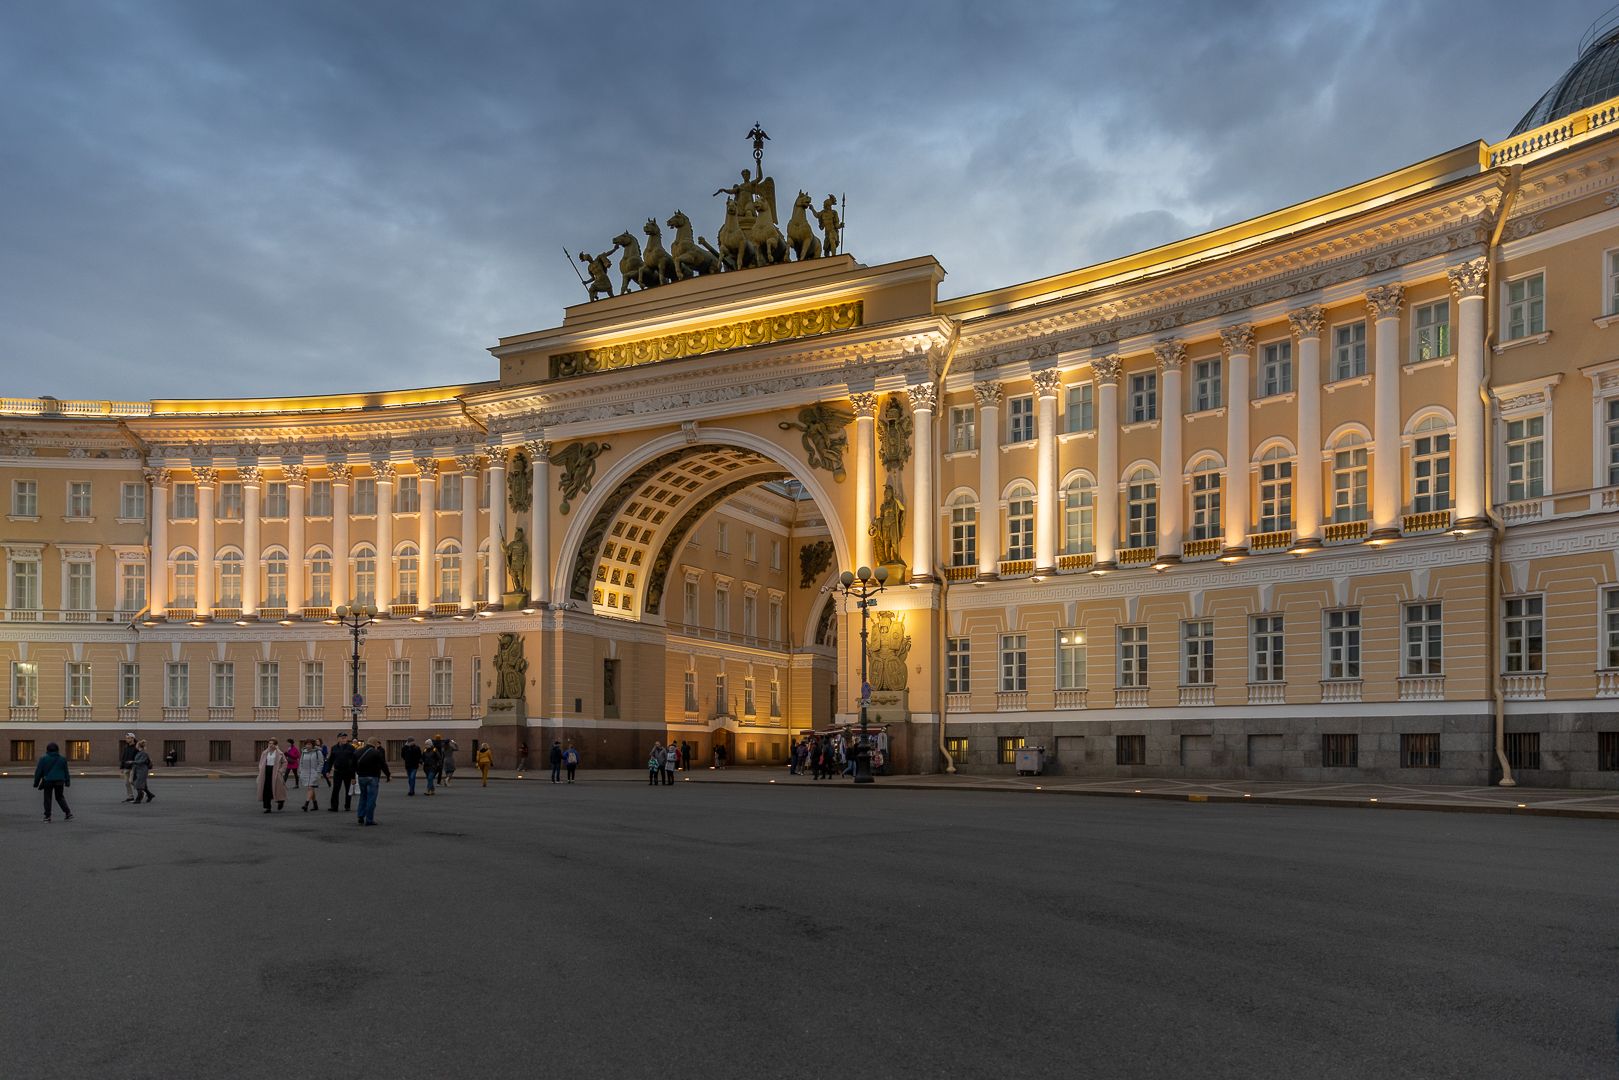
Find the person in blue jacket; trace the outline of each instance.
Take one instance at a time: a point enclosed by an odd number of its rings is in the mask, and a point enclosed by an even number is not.
[[[65,820],[72,820],[73,816],[64,798],[64,788],[72,783],[68,761],[59,753],[58,743],[52,742],[47,744],[45,755],[38,760],[34,776],[34,786],[42,791],[44,820],[48,824],[52,819],[52,796],[64,812]]]

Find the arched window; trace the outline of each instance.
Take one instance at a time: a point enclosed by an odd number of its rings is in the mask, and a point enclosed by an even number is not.
[[[1417,514],[1448,510],[1451,505],[1451,439],[1446,421],[1440,416],[1428,416],[1415,427],[1411,453],[1411,510]]]
[[[1349,431],[1337,440],[1332,452],[1333,500],[1332,519],[1334,523],[1366,521],[1368,515],[1369,469],[1368,446],[1365,437],[1357,431]]]
[[[265,606],[275,608],[283,608],[287,606],[288,570],[288,557],[286,551],[280,548],[272,548],[265,552],[262,563],[262,584],[261,603]]]
[[[1128,479],[1126,492],[1127,508],[1126,548],[1144,548],[1156,545],[1158,524],[1157,519],[1158,480],[1151,469],[1143,467],[1134,471]]]
[[[396,585],[397,603],[407,605],[419,604],[419,557],[417,545],[407,542],[399,545],[396,549]]]
[[[964,492],[956,497],[950,505],[950,525],[951,565],[958,567],[976,567],[978,563],[976,544],[977,520],[977,509],[972,495]]]
[[[1259,464],[1259,533],[1269,533],[1292,530],[1293,464],[1287,447],[1275,444],[1261,456]]]
[[[177,607],[193,607],[197,601],[198,562],[196,554],[188,550],[180,550],[174,554],[172,561],[173,572],[170,591],[173,605]]]
[[[361,543],[354,548],[352,556],[351,602],[357,606],[375,606],[377,602],[377,565],[375,548],[368,544]]]
[[[216,560],[217,573],[215,602],[218,607],[239,607],[242,599],[243,575],[243,557],[240,551],[233,549],[224,549],[218,556]]]
[[[1006,512],[1006,559],[1011,560],[1025,560],[1034,558],[1034,491],[1030,486],[1019,484],[1009,493]]]
[[[308,568],[307,581],[309,605],[328,608],[332,603],[333,565],[331,550],[323,546],[317,546],[309,551],[307,561]]]
[[[1095,551],[1094,484],[1088,476],[1080,475],[1072,480],[1064,489],[1064,552],[1070,554],[1088,553]]]
[[[1222,516],[1222,474],[1219,460],[1212,457],[1205,457],[1194,466],[1189,484],[1190,502],[1190,534],[1192,540],[1199,541],[1216,539],[1223,535]]]
[[[462,554],[460,544],[453,540],[447,540],[439,545],[437,560],[437,578],[436,601],[440,603],[450,603],[459,601],[461,586],[461,568]]]

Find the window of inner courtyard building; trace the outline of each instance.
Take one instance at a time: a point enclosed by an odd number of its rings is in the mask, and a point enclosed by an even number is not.
[[[1545,282],[1544,273],[1533,273],[1508,282],[1505,289],[1507,340],[1514,340],[1543,333],[1545,329],[1544,307],[1545,295]]]
[[[1334,349],[1333,356],[1333,380],[1335,381],[1367,375],[1366,336],[1366,324],[1364,320],[1333,328]]]
[[[1449,300],[1442,300],[1437,302],[1414,307],[1412,311],[1412,325],[1413,339],[1409,362],[1415,363],[1446,357],[1452,355]]]
[[[1182,623],[1183,662],[1181,676],[1183,686],[1210,686],[1214,684],[1214,622],[1210,620],[1191,620]]]
[[[430,666],[430,705],[436,707],[449,707],[453,702],[453,657],[433,657]]]
[[[300,706],[306,708],[320,708],[324,702],[324,661],[303,661],[300,666],[301,682],[301,691]]]
[[[140,664],[132,662],[124,662],[119,664],[119,706],[127,708],[139,707],[141,693],[140,682]]]
[[[971,406],[953,406],[950,410],[950,452],[964,452],[976,449],[976,410]]]
[[[1361,612],[1357,609],[1345,609],[1325,612],[1326,654],[1324,677],[1330,680],[1357,680],[1361,678]]]
[[[1279,341],[1262,346],[1259,379],[1259,393],[1263,398],[1292,392],[1294,384],[1293,376],[1292,341]]]
[[[1284,681],[1284,648],[1283,617],[1279,615],[1259,615],[1251,618],[1251,648],[1252,658],[1251,681],[1257,683],[1279,683]]]
[[[1147,627],[1142,625],[1117,626],[1117,686],[1121,688],[1146,688],[1148,683]]]
[[[1157,376],[1154,371],[1132,375],[1129,379],[1129,423],[1139,423],[1157,419]]]
[[[1032,395],[1021,395],[1008,399],[1008,442],[1013,444],[1033,441],[1035,437],[1034,399]]]
[[[1000,689],[1004,692],[1023,692],[1027,690],[1028,657],[1027,644],[1027,636],[1023,634],[1009,634],[1001,636],[1001,667],[1002,671]]]

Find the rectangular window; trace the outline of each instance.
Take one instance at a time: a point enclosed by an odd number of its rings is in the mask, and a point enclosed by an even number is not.
[[[306,515],[312,518],[330,518],[332,514],[332,482],[328,479],[317,479],[309,481]]]
[[[1440,767],[1440,733],[1435,733],[1401,734],[1401,767],[1408,768],[1436,769]]]
[[[172,487],[170,517],[172,521],[183,521],[194,520],[197,515],[196,483],[186,482],[175,482]]]
[[[729,539],[729,524],[722,521],[716,524],[716,540],[715,547],[717,554],[730,554]]]
[[[742,633],[747,637],[752,638],[757,636],[757,597],[750,593],[745,593],[742,600]]]
[[[1116,735],[1116,764],[1122,766],[1145,765],[1145,736],[1142,734]]]
[[[1292,392],[1294,384],[1293,380],[1292,341],[1282,341],[1267,344],[1262,347],[1259,383],[1260,396],[1268,397]]]
[[[1607,452],[1606,486],[1619,486],[1619,398],[1609,398],[1606,403],[1604,427],[1604,441]]]
[[[146,565],[142,563],[120,563],[119,568],[119,611],[132,614],[142,611],[146,606]]]
[[[394,497],[394,508],[396,513],[415,513],[420,511],[420,480],[418,476],[411,475],[396,477]]]
[[[1192,368],[1192,388],[1193,392],[1192,411],[1201,411],[1219,408],[1223,403],[1222,372],[1222,362],[1218,357],[1193,362]]]
[[[234,663],[227,661],[216,661],[211,664],[210,706],[214,708],[230,708],[234,706]]]
[[[1057,631],[1057,690],[1080,690],[1088,688],[1088,667],[1086,637],[1082,630],[1073,628]]]
[[[969,738],[964,736],[947,736],[945,742],[946,751],[952,762],[959,765],[967,761],[969,752]]]
[[[66,704],[71,707],[88,707],[92,704],[91,691],[91,664],[82,662],[74,663],[66,664]]]
[[[1284,666],[1283,617],[1279,615],[1262,615],[1251,618],[1252,667],[1250,680],[1257,683],[1279,683],[1284,681]]]
[[[781,570],[783,567],[783,542],[779,539],[772,539],[770,545],[770,566],[772,570]]]
[[[1358,734],[1322,734],[1322,766],[1329,768],[1351,768],[1358,767]]]
[[[1190,484],[1191,500],[1191,536],[1193,540],[1210,540],[1223,536],[1222,510],[1222,477],[1217,468],[1210,464],[1198,468],[1192,475]]]
[[[388,702],[388,706],[405,707],[410,706],[410,661],[406,659],[389,660]]]
[[[1156,545],[1158,528],[1157,513],[1158,482],[1144,469],[1140,469],[1132,476],[1127,488],[1126,547],[1134,549],[1150,547]]]
[[[1506,426],[1507,501],[1512,502],[1543,497],[1545,493],[1545,416],[1531,416],[1507,421]]]
[[[491,505],[492,473],[489,469],[485,469],[480,472],[478,508],[488,510]]]
[[[462,474],[448,474],[439,477],[436,488],[436,510],[441,511],[458,511],[463,509]]]
[[[39,610],[41,606],[40,575],[40,561],[35,558],[20,558],[12,560],[11,583],[11,603],[13,608],[19,610]]]
[[[1334,381],[1367,375],[1366,336],[1366,322],[1362,321],[1335,327],[1333,331],[1334,346],[1333,367]]]
[[[170,662],[165,665],[165,689],[164,704],[166,708],[182,709],[189,707],[189,667],[187,662]]]
[[[377,508],[377,483],[375,477],[354,478],[351,513],[357,516],[375,516]]]
[[[1117,685],[1121,688],[1146,688],[1148,684],[1147,628],[1143,625],[1117,627]]]
[[[1449,300],[1442,300],[1437,302],[1415,307],[1412,312],[1413,340],[1409,362],[1416,363],[1452,355]]]
[[[1619,731],[1605,731],[1598,733],[1598,771],[1619,771]]]
[[[1032,395],[1023,395],[1008,399],[1008,441],[1013,444],[1033,441],[1035,437],[1034,399]]]
[[[1506,283],[1506,311],[1507,339],[1514,340],[1543,333],[1545,328],[1544,315],[1544,273],[1535,273]]]
[[[1369,466],[1368,449],[1364,446],[1354,446],[1333,453],[1333,522],[1342,523],[1366,520],[1368,516]]]
[[[1450,436],[1445,433],[1418,436],[1412,443],[1412,512],[1420,514],[1445,510],[1450,508],[1451,477]]]
[[[1330,680],[1357,680],[1361,678],[1361,613],[1359,609],[1348,609],[1325,612],[1326,648],[1325,668],[1324,677]]]
[[[688,670],[684,674],[683,682],[684,688],[684,709],[686,713],[695,714],[698,710],[696,687],[696,672]]]
[[[755,692],[755,680],[751,677],[744,677],[743,704],[743,715],[751,717],[757,716]]]
[[[1081,432],[1094,430],[1095,424],[1094,384],[1087,381],[1070,385],[1067,389],[1067,402],[1066,431],[1071,432]]]
[[[1183,661],[1181,676],[1183,686],[1212,686],[1214,682],[1214,622],[1210,620],[1193,620],[1182,623]]]
[[[262,517],[269,519],[285,519],[288,515],[288,484],[284,481],[267,481],[264,487]]]
[[[971,406],[952,406],[950,410],[950,452],[962,452],[976,450],[976,410]]]
[[[1541,768],[1541,756],[1538,732],[1507,732],[1505,736],[1505,748],[1509,766],[1514,770],[1537,770]]]
[[[232,755],[231,750],[232,744],[230,740],[209,740],[209,763],[228,763],[232,761]]]
[[[750,562],[757,562],[757,536],[754,530],[744,529],[744,560]]]
[[[716,590],[715,597],[715,619],[714,623],[715,629],[722,632],[729,630],[729,599],[730,593],[728,587],[721,587]]]
[[[769,600],[768,615],[769,620],[768,635],[771,641],[777,643],[784,641],[783,626],[783,608],[781,600],[773,597]]]
[[[119,664],[119,703],[121,707],[132,708],[139,706],[141,693],[140,682],[140,664],[131,662],[124,662]]]
[[[66,744],[66,756],[69,761],[76,761],[80,762],[87,761],[91,755],[91,741],[84,739],[67,739]]]
[[[1026,747],[1026,738],[1022,736],[999,736],[997,740],[998,760],[1000,764],[1016,764],[1016,756],[1018,751]]]
[[[91,501],[92,485],[86,481],[71,481],[68,485],[66,512],[66,517],[72,519],[86,519],[92,517],[92,505]]]
[[[453,685],[453,659],[449,657],[434,657],[431,662],[430,677],[430,705],[440,707],[448,707],[452,705]]]
[[[1272,458],[1261,462],[1259,472],[1259,532],[1267,533],[1289,530],[1293,525],[1291,513],[1293,463],[1288,459]]]
[[[1504,602],[1504,633],[1505,643],[1503,659],[1505,673],[1538,673],[1544,671],[1543,648],[1544,641],[1543,612],[1543,597],[1538,595],[1506,598]]]
[[[1410,677],[1443,675],[1443,655],[1442,604],[1436,600],[1407,603],[1404,607],[1404,650],[1401,673]]]
[[[94,564],[89,562],[73,561],[65,564],[67,593],[66,598],[66,609],[76,611],[88,611],[94,609]]]
[[[120,485],[119,519],[125,521],[144,521],[146,514],[146,503],[147,487],[143,482],[125,482]]]
[[[324,661],[303,661],[301,665],[301,706],[305,708],[321,708],[324,703]]]
[[[1027,648],[1027,636],[1023,634],[1010,634],[1001,636],[1001,680],[1000,689],[1004,692],[1022,692],[1027,690],[1028,655]]]
[[[684,620],[688,626],[696,626],[700,624],[699,582],[687,578],[684,583]]]
[[[968,694],[971,689],[971,644],[970,639],[964,637],[948,638],[947,645],[947,694]]]
[[[769,686],[769,696],[770,716],[779,718],[781,715],[780,682],[772,676]]]
[[[715,709],[716,715],[732,715],[728,695],[728,684],[727,675],[722,672],[715,675]]]
[[[1605,258],[1606,267],[1605,302],[1604,314],[1619,314],[1619,250],[1614,250],[1606,253]]]
[[[274,661],[262,662],[257,663],[256,684],[256,707],[268,709],[278,709],[280,705],[279,684],[279,663]]]
[[[951,566],[966,567],[976,566],[978,561],[976,549],[976,507],[969,505],[952,505],[950,514]]]
[[[1154,371],[1130,376],[1129,383],[1129,409],[1130,423],[1138,423],[1157,419],[1157,376]]]
[[[37,481],[17,479],[12,481],[12,496],[11,515],[15,517],[33,518],[38,516]]]
[[[10,742],[12,762],[31,763],[36,760],[36,750],[34,740],[21,740],[15,739]]]
[[[243,516],[243,485],[239,482],[220,482],[215,516],[217,520],[241,520]]]

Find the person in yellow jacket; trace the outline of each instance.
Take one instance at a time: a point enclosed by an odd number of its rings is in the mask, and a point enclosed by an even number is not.
[[[481,775],[483,787],[487,787],[489,773],[492,766],[492,752],[489,744],[485,742],[480,745],[475,756],[475,763]]]

